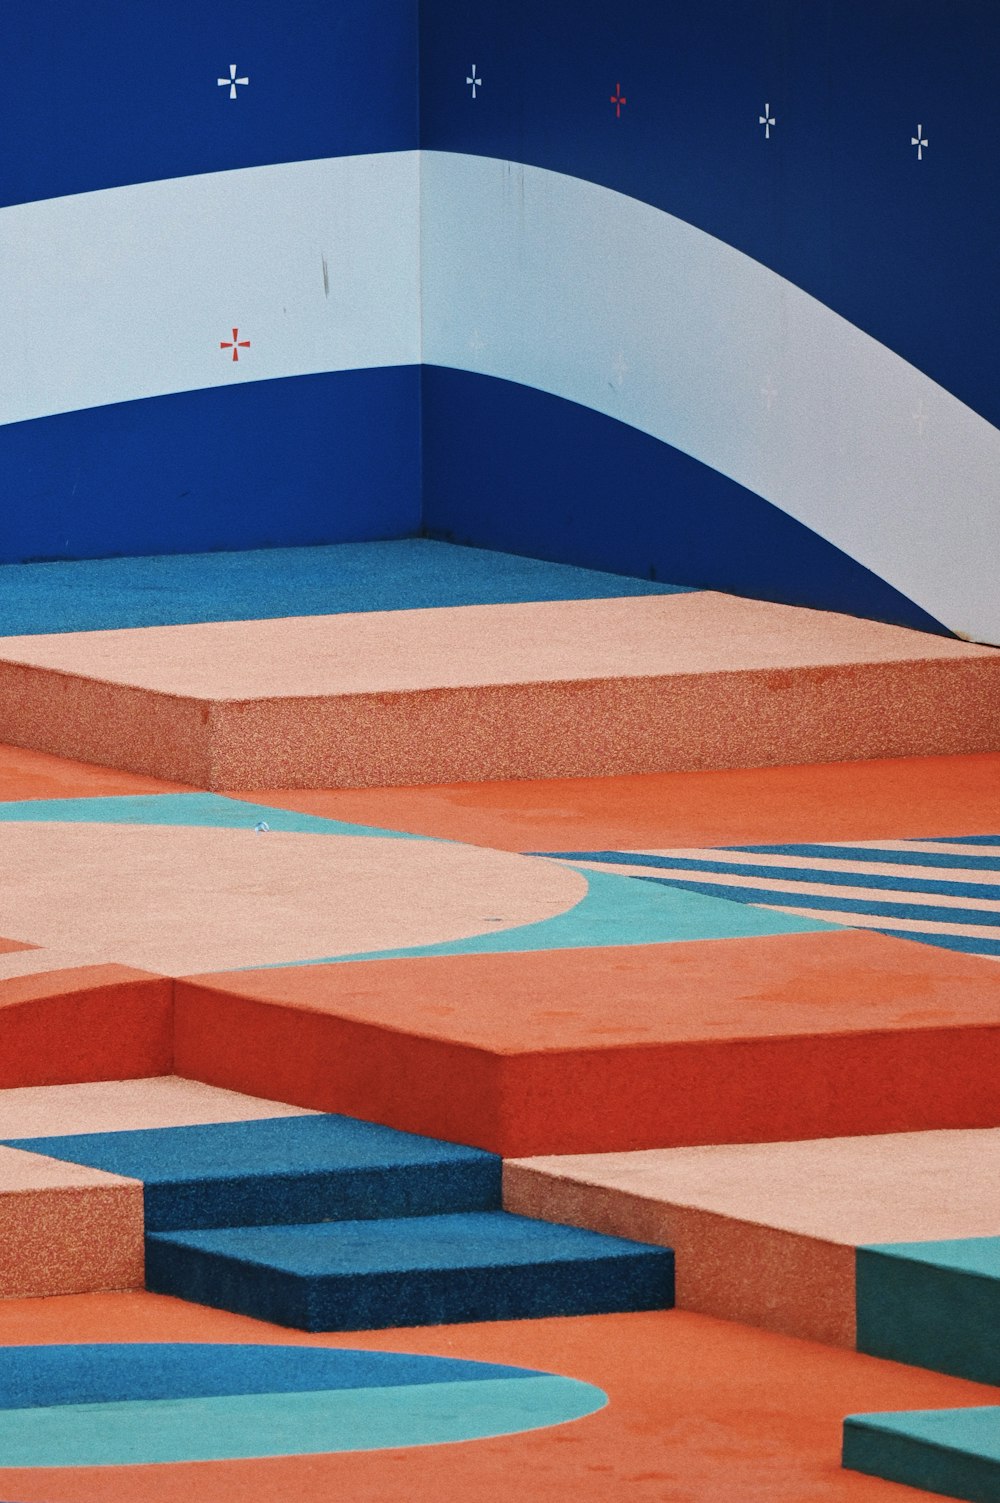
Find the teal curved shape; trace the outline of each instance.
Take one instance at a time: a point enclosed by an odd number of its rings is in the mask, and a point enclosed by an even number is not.
[[[429,837],[345,822],[262,804],[256,804],[208,792],[107,796],[87,798],[12,801],[0,803],[0,822],[57,822],[194,827],[228,829],[251,829],[262,820],[274,831],[417,840]]]
[[[576,1379],[509,1366],[390,1353],[233,1347],[220,1364],[211,1360],[218,1348],[169,1344],[161,1348],[115,1346],[106,1352],[85,1346],[59,1348],[59,1370],[54,1376],[45,1349],[27,1349],[15,1355],[29,1382],[0,1406],[0,1468],[124,1466],[336,1453],[463,1442],[554,1426],[585,1417],[608,1403],[603,1390]],[[115,1358],[115,1374],[108,1374],[106,1358]],[[156,1360],[158,1350],[164,1355],[162,1374]]]
[[[518,953],[567,949],[660,944],[698,940],[742,938],[829,930],[843,926],[753,907],[746,904],[639,881],[627,876],[574,868],[587,878],[588,891],[578,903],[564,912],[541,921],[504,930],[436,944],[290,962],[260,969],[364,960],[493,953]]]

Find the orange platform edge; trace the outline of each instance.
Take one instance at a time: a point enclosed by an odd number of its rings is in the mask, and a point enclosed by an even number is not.
[[[716,1143],[752,1142],[994,1125],[1000,1111],[1000,974],[989,962],[852,931],[604,949],[377,961],[248,972],[175,983],[175,1067],[178,1073],[243,1092],[375,1120],[403,1129],[481,1147],[508,1157]],[[733,996],[732,978],[741,964],[756,971]],[[610,997],[617,1027],[597,1026]]]
[[[96,965],[5,979],[0,984],[0,1088],[133,1078],[170,1073],[173,1059],[173,981],[120,965]]]

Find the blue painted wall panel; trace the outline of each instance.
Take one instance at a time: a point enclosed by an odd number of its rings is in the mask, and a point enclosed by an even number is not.
[[[97,380],[103,362],[130,392],[134,378],[113,297],[93,312],[94,344],[79,336],[65,368],[82,374],[64,403],[92,401],[91,410],[26,420],[12,379],[0,439],[0,561],[226,549],[412,535],[421,529],[518,552],[849,611],[998,641],[990,571],[995,432],[982,423],[967,445],[948,392],[993,424],[1000,421],[995,362],[1000,316],[993,290],[1000,204],[990,189],[999,115],[1000,11],[984,0],[705,0],[698,5],[578,0],[174,0],[43,0],[0,13],[0,212],[36,200],[256,166],[360,155],[428,150],[526,163],[595,182],[666,211],[787,278],[946,389],[897,408],[873,376],[855,381],[821,340],[814,369],[831,369],[831,411],[811,409],[789,440],[748,432],[736,466],[692,443],[690,449],[795,511],[802,475],[825,473],[836,443],[851,457],[893,424],[904,462],[880,485],[861,484],[862,512],[845,511],[843,487],[800,508],[811,528],[670,446],[540,393],[436,370],[417,376],[417,293],[372,332],[410,249],[380,275],[353,225],[366,224],[377,250],[404,221],[402,179],[373,171],[353,217],[341,187],[318,225],[305,190],[270,219],[292,224],[294,243],[260,265],[240,262],[234,217],[219,213],[218,253],[189,205],[143,236],[124,203],[108,206],[107,224],[124,226],[94,258],[129,273],[183,351],[180,310],[192,309],[188,343],[214,352],[233,322],[254,323],[238,390],[183,391],[208,376],[169,359],[170,339],[147,339],[132,403]],[[80,309],[89,274],[83,237],[65,282],[17,257],[6,264],[0,232],[1,292],[35,332]],[[568,395],[575,354],[536,321],[528,371],[552,366],[548,388]],[[842,422],[839,390],[864,390],[884,426]],[[41,371],[59,358],[58,340],[14,339]],[[791,497],[765,483],[793,448],[799,468]],[[156,249],[167,239],[177,277],[160,304]],[[644,356],[633,355],[626,391],[641,411]],[[285,379],[327,361],[379,369]],[[748,355],[741,401],[765,385]],[[736,391],[717,419],[741,434]],[[762,344],[749,310],[743,337],[750,352]],[[665,369],[672,351],[666,331],[652,365]],[[159,374],[176,395],[145,398]],[[741,316],[725,317],[729,353]],[[944,517],[938,496],[954,494],[954,516]]]
[[[421,144],[426,148],[496,156],[582,177],[654,204],[727,242],[791,280],[910,361],[991,421],[1000,421],[995,351],[1000,338],[1000,306],[993,294],[1000,227],[1000,200],[991,190],[1000,117],[1000,11],[987,0],[708,0],[696,5],[590,0],[423,0],[421,7]],[[474,102],[464,81],[474,58],[481,82]],[[920,156],[910,142],[919,123],[929,144]],[[767,138],[759,120],[766,102],[775,123]],[[626,100],[618,118],[610,99],[619,84]]]
[[[413,535],[420,527],[419,368],[403,367],[303,376],[178,394],[87,409],[0,427],[0,562],[188,552],[355,541]]]
[[[650,436],[599,413],[530,388],[465,372],[423,367],[424,522],[430,536],[584,565],[832,610],[845,610],[920,629],[943,632],[941,624],[858,562],[791,517],[713,469]]]
[[[238,0],[33,0],[0,8],[0,55],[4,60],[0,108],[0,206],[156,179],[313,158],[416,148],[418,135],[417,0]],[[237,87],[237,99],[217,83],[234,64],[248,83]]]

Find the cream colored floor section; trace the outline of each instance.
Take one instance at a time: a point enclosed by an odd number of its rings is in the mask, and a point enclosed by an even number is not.
[[[0,975],[19,975],[63,965],[116,962],[172,976],[440,942],[539,921],[571,908],[587,892],[586,878],[559,865],[510,853],[442,842],[253,831],[249,815],[247,830],[36,823],[0,824],[0,934],[22,937],[51,950],[47,957],[29,950],[0,957]]]

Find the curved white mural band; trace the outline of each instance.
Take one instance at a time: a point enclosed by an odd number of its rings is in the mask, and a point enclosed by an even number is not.
[[[1000,642],[1000,594],[996,586],[1000,507],[1000,431],[905,361],[794,285],[725,243],[654,207],[581,179],[494,159],[428,152],[422,162],[423,360],[521,382],[613,416],[690,454],[814,529],[961,635]]]
[[[963,636],[1000,642],[1000,607],[994,582],[1000,503],[1000,431],[874,339],[786,280],[730,246],[658,209],[590,182],[522,164],[457,154],[402,152],[294,163],[156,182],[22,205],[0,211],[0,422],[238,381],[420,362],[484,373],[540,389],[610,415],[691,455],[803,522]],[[232,328],[248,343],[231,359]]]
[[[419,159],[412,151],[308,161],[156,181],[0,209],[0,422],[7,423],[87,407],[239,382],[338,370],[419,363]],[[238,360],[221,344],[231,343],[238,327]]]

